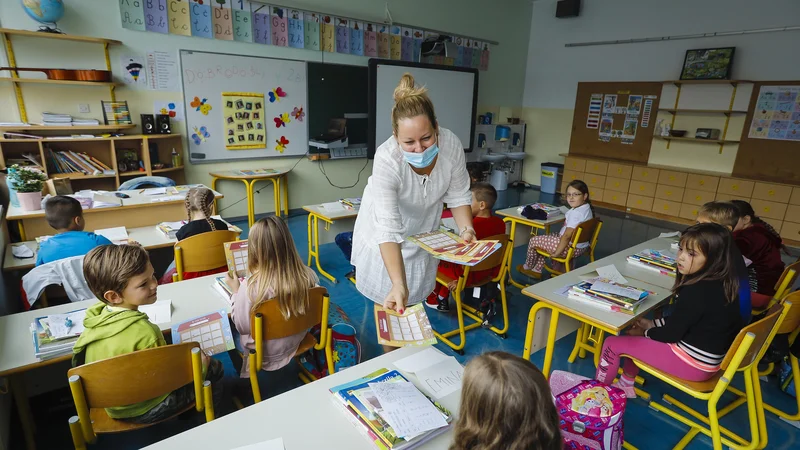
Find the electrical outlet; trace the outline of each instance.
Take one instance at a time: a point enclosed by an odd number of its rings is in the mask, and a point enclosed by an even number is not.
[[[82,103],[78,105],[79,112],[82,113],[90,113],[90,108],[89,104],[84,104]]]

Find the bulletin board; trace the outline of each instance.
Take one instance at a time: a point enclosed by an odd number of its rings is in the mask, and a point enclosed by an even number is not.
[[[180,50],[181,71],[190,161],[196,163],[302,155],[308,151],[308,132],[307,69],[306,62],[250,56]]]
[[[648,161],[663,83],[653,82],[580,82],[578,86],[570,141],[569,154],[617,159],[644,163]]]
[[[733,170],[733,175],[767,181],[800,184],[800,108],[800,81],[771,81],[755,82]]]

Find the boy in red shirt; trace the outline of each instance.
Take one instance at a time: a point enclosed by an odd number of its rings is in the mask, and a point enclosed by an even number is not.
[[[502,219],[492,214],[492,209],[497,199],[497,190],[490,184],[481,182],[473,184],[470,189],[472,193],[472,203],[473,225],[478,240],[485,239],[491,236],[506,233],[506,226]],[[464,272],[463,266],[443,261],[439,261],[438,272],[455,280],[447,286],[437,286],[426,301],[426,306],[436,309],[441,312],[449,312],[449,295],[451,290],[455,289],[458,279]],[[467,281],[468,284],[484,280],[489,281],[499,273],[499,268],[491,271],[471,272]]]

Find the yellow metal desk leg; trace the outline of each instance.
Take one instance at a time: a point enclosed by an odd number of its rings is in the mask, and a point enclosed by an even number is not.
[[[22,220],[18,220],[17,222],[21,241],[26,241],[26,234],[24,228],[23,222]]]
[[[530,361],[530,357],[532,350],[533,342],[533,336],[535,325],[536,314],[539,310],[543,308],[548,307],[544,302],[538,302],[533,305],[529,313],[528,324],[526,330],[526,335],[524,343],[523,358]]]
[[[280,178],[270,178],[268,179],[273,185],[273,197],[275,212],[276,217],[281,217],[280,191]]]
[[[314,250],[313,251],[314,258],[316,259],[316,267],[318,272],[322,275],[328,279],[333,283],[338,283],[335,277],[328,273],[322,268],[320,263],[319,248],[320,248],[319,241],[319,217],[314,214],[313,219],[313,234],[314,238],[313,243]]]
[[[211,189],[216,192],[216,185],[218,178],[212,176],[211,185]],[[214,211],[217,215],[219,210],[216,197],[215,198],[213,203],[214,209]]]
[[[308,214],[307,225],[308,251],[308,261],[307,263],[308,267],[311,267],[311,264],[313,252],[312,245],[313,245],[312,222],[314,216],[313,212]]]
[[[35,424],[28,399],[25,387],[24,379],[22,374],[10,375],[9,380],[17,409],[18,414],[21,422],[27,450],[36,450],[35,437]]]
[[[284,212],[288,218],[289,215],[288,196],[288,174],[282,177],[283,179],[282,183],[283,195],[283,202]]]
[[[512,266],[513,249],[509,253],[507,262],[508,272],[508,276],[509,284],[516,287],[520,289],[523,289],[528,286],[521,284],[514,280],[512,274],[514,269]],[[511,223],[510,233],[511,239],[514,239],[517,222],[513,218],[508,218],[505,220]]]
[[[552,314],[551,314],[545,354],[542,371],[546,378],[549,378],[550,371],[552,363],[552,360],[556,337],[559,315],[559,310],[551,307]]]
[[[254,189],[254,185],[257,180],[251,180],[249,183],[247,180],[243,180],[245,184],[246,188],[247,199],[248,211],[248,227],[252,227],[255,222]]]

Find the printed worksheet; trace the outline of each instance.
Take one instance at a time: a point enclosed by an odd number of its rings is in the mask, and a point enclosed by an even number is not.
[[[192,341],[200,344],[202,350],[210,355],[214,355],[232,350],[235,346],[227,312],[223,309],[173,326],[171,331],[173,344]]]

